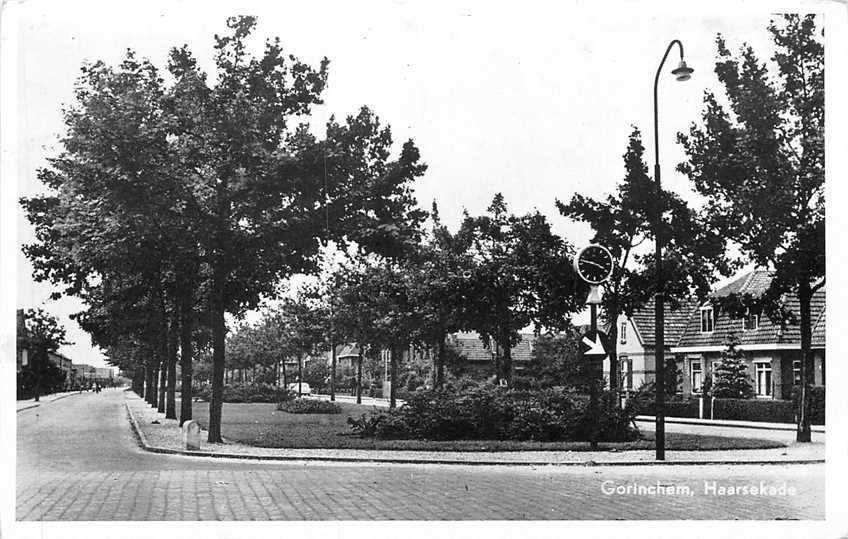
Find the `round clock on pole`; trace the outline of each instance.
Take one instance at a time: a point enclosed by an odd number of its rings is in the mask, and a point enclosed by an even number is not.
[[[589,304],[600,304],[600,298],[599,285],[605,282],[610,278],[614,265],[614,261],[611,253],[605,247],[595,244],[591,244],[579,250],[574,259],[574,268],[579,277],[591,285],[589,297],[586,302]]]

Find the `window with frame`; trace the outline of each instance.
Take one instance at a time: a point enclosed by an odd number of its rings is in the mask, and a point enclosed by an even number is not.
[[[801,360],[794,360],[792,365],[793,369],[793,385],[800,385],[801,381]]]
[[[620,343],[622,344],[626,344],[627,334],[627,321],[625,320],[626,321],[622,321],[620,329]]]
[[[632,390],[632,364],[630,359],[625,355],[619,357],[620,377],[620,383],[622,388],[626,390]]]
[[[772,369],[771,362],[755,362],[755,392],[758,397],[772,397]]]
[[[825,386],[825,365],[826,365],[824,352],[821,357],[821,361],[820,365],[821,369],[821,385]]]
[[[700,359],[695,360],[690,360],[690,376],[692,391],[694,393],[700,393],[703,386],[703,374],[702,363]]]
[[[701,333],[708,333],[713,332],[714,328],[714,312],[712,307],[704,307],[700,309],[701,321]]]
[[[753,331],[758,329],[759,325],[759,315],[755,313],[751,313],[750,311],[746,311],[746,315],[743,319],[743,331]]]

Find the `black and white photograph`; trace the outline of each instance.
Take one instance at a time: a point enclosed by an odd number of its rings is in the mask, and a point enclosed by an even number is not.
[[[0,535],[11,537],[287,537],[430,535],[512,537],[845,537],[848,529],[839,480],[846,479],[845,395],[841,393],[845,284],[841,276],[845,151],[846,4],[838,2],[724,2],[700,7],[658,2],[421,2],[412,0],[267,2],[5,0],[0,21],[2,383]]]

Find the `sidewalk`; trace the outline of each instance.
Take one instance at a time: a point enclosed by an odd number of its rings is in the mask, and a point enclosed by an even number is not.
[[[223,444],[206,443],[206,432],[201,433],[201,448],[196,451],[183,450],[181,433],[178,420],[167,419],[131,391],[124,391],[125,401],[129,417],[143,449],[153,452],[209,457],[289,461],[328,461],[356,463],[502,465],[540,466],[549,465],[584,465],[711,464],[765,464],[824,463],[824,443],[793,444],[786,447],[771,449],[696,451],[668,451],[666,461],[656,462],[654,450],[612,451],[520,451],[484,452],[384,450],[259,448],[225,440]]]
[[[77,390],[76,391],[68,392],[55,393],[41,396],[39,401],[37,402],[33,399],[16,400],[16,411],[19,412],[40,406],[42,404],[50,403],[57,400],[73,395],[78,394]]]
[[[731,427],[757,429],[789,431],[797,431],[797,425],[790,423],[781,423],[761,422],[715,419],[717,420],[691,418],[669,417],[665,417],[665,423],[696,425],[712,426],[719,427]],[[636,421],[641,422],[656,422],[655,416],[641,416],[636,416]],[[825,433],[825,425],[811,425],[811,432]]]

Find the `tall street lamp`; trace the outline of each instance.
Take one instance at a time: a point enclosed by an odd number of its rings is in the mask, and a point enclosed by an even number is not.
[[[658,126],[658,86],[660,74],[667,57],[672,48],[676,43],[680,52],[680,61],[678,67],[672,71],[678,81],[690,80],[693,69],[688,67],[685,62],[682,43],[676,39],[670,42],[659,66],[656,73],[654,85],[654,135],[655,163],[654,172],[657,191],[657,211],[655,225],[656,259],[655,325],[656,417],[656,460],[665,460],[665,372],[664,349],[664,300],[663,295],[664,285],[662,273],[662,250],[661,223],[663,210],[661,200],[661,183],[659,159]]]

